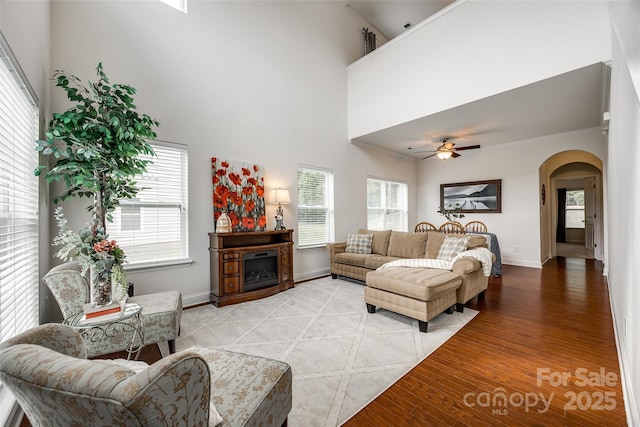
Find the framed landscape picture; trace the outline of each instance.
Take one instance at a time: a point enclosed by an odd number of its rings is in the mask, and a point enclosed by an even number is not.
[[[440,204],[442,209],[454,209],[459,206],[462,213],[501,213],[501,179],[493,180],[444,184],[440,184]]]

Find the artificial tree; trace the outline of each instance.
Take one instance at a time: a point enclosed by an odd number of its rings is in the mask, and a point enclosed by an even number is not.
[[[149,160],[140,159],[141,155],[156,155],[147,140],[157,138],[154,129],[160,123],[147,115],[138,113],[133,99],[136,89],[126,84],[111,84],[100,62],[96,69],[99,79],[84,86],[79,78],[62,70],[55,71],[56,86],[62,88],[75,105],[63,113],[54,113],[46,133],[47,139],[38,141],[36,149],[46,156],[55,156],[55,163],[49,168],[44,164],[34,170],[37,177],[46,169],[46,182],[63,181],[67,189],[53,200],[56,204],[72,197],[91,197],[94,203],[86,208],[92,215],[92,229],[101,229],[106,235],[106,224],[121,199],[133,199],[137,193],[135,177],[145,172]]]

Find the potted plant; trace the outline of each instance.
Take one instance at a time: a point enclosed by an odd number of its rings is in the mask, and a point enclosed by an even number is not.
[[[447,220],[448,221],[454,221],[465,217],[465,215],[461,213],[461,207],[458,203],[452,208],[446,209],[442,207],[438,207],[438,213],[444,216]]]
[[[63,113],[54,113],[44,140],[37,141],[36,149],[47,158],[56,158],[51,166],[41,165],[35,169],[35,175],[39,176],[46,170],[46,183],[64,182],[66,190],[52,200],[56,204],[73,197],[86,197],[93,200],[87,208],[92,217],[90,226],[76,235],[88,246],[84,247],[87,257],[80,256],[81,252],[60,250],[57,255],[66,260],[79,258],[85,271],[89,267],[109,269],[109,260],[115,266],[120,268],[124,255],[120,249],[119,257],[100,250],[106,248],[102,242],[107,240],[107,222],[111,220],[111,215],[122,199],[133,199],[137,193],[135,177],[145,172],[150,161],[141,159],[140,155],[156,155],[147,140],[156,138],[155,128],[160,124],[148,115],[137,113],[133,97],[137,89],[125,84],[111,84],[100,62],[96,69],[98,80],[84,85],[77,77],[62,70],[55,71],[56,86],[65,90],[68,99],[76,104]],[[56,218],[61,226],[62,211],[56,210]],[[53,244],[64,244],[60,237]]]

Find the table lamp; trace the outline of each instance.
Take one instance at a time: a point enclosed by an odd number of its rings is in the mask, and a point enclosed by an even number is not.
[[[283,215],[282,204],[287,204],[291,203],[289,193],[287,189],[277,188],[272,190],[271,199],[271,204],[278,204],[275,217],[275,226],[274,230],[285,230],[286,228],[283,223]]]

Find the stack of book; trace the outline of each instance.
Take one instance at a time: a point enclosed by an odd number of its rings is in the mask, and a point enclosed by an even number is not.
[[[84,304],[84,315],[79,323],[85,323],[100,322],[119,318],[122,314],[122,307],[119,302],[113,302],[113,303],[100,307],[93,307],[90,303]]]

